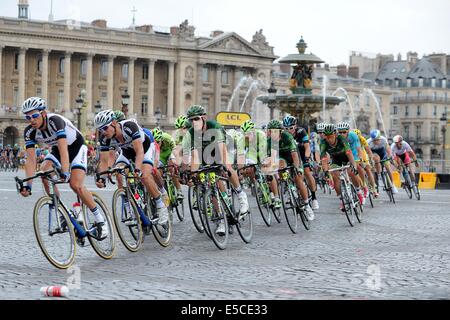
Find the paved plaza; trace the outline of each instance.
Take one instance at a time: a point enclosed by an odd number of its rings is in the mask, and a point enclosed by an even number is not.
[[[196,299],[204,300],[243,299],[450,299],[450,191],[439,190],[422,191],[422,201],[409,200],[402,189],[397,196],[397,205],[390,204],[384,194],[373,209],[366,206],[362,223],[352,229],[343,215],[339,213],[336,196],[319,194],[320,208],[310,231],[305,231],[300,223],[297,235],[291,233],[283,217],[282,223],[266,228],[253,199],[249,197],[255,225],[252,244],[244,244],[236,232],[231,236],[229,246],[225,251],[219,251],[209,239],[195,230],[187,209],[185,222],[175,220],[172,246],[165,248],[160,247],[152,236],[148,236],[141,251],[133,254],[127,251],[119,241],[115,258],[109,261],[101,260],[90,247],[77,249],[75,268],[68,271],[56,269],[45,259],[36,242],[32,221],[32,210],[35,202],[42,194],[42,188],[36,180],[32,197],[25,199],[17,194],[13,179],[15,173],[0,173],[0,299],[41,299],[40,287],[50,285],[63,285],[79,273],[81,282],[80,289],[70,289],[70,299]],[[111,186],[99,192],[110,206],[113,190]],[[68,187],[64,186],[63,198],[71,202],[74,198]],[[94,177],[88,177],[88,187],[94,190]]]

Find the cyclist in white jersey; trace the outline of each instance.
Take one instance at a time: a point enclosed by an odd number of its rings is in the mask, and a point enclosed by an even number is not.
[[[417,161],[417,157],[415,153],[407,142],[403,140],[403,136],[398,135],[393,138],[393,142],[391,146],[391,149],[394,157],[394,161],[399,165],[401,160],[405,166],[409,168],[410,175],[411,181],[415,181],[415,168],[416,166],[418,169],[419,165]],[[415,167],[412,164],[415,163]],[[411,162],[411,158],[413,159]]]
[[[53,166],[59,169],[61,179],[69,183],[71,188],[81,199],[93,213],[96,224],[96,236],[101,239],[105,239],[109,233],[108,228],[91,194],[84,185],[87,167],[87,147],[84,143],[84,139],[81,134],[73,124],[67,119],[60,115],[46,112],[47,106],[46,101],[37,97],[31,97],[24,102],[22,106],[22,111],[30,125],[25,128],[24,136],[27,155],[25,166],[26,177],[34,176],[36,169],[36,160],[35,145],[47,145],[51,147],[51,152],[45,157],[40,169],[43,171],[51,170]],[[28,197],[32,189],[32,179],[27,184],[21,191],[21,196]],[[49,186],[48,181],[42,179],[46,193],[49,194]],[[59,196],[58,188],[55,188],[55,192]]]

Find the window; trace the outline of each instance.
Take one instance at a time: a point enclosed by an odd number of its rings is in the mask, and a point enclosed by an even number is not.
[[[419,78],[419,87],[423,87],[424,83],[424,79],[423,78]]]
[[[122,66],[122,79],[127,80],[128,80],[128,63],[124,63]]]
[[[434,106],[433,109],[433,116],[437,116],[437,106]]]
[[[395,106],[393,108],[393,115],[397,115],[398,113],[398,108],[399,107]]]
[[[417,116],[421,116],[421,106],[417,106]]]
[[[108,76],[108,61],[106,60],[101,60],[101,77],[105,78],[106,77]]]
[[[405,125],[404,128],[404,139],[409,140],[409,125]]]
[[[409,115],[409,106],[405,106],[405,117],[408,117]]]
[[[209,68],[208,66],[204,66],[202,72],[202,78],[203,82],[209,82]]]
[[[64,90],[59,90],[58,95],[57,102],[57,106],[55,107],[59,110],[62,110],[64,98]]]
[[[18,107],[18,97],[19,89],[18,87],[14,87],[13,105],[17,107]]]
[[[433,101],[436,101],[437,99],[437,92],[434,92],[433,95]]]
[[[228,71],[223,71],[222,74],[222,84],[229,84],[229,75]]]
[[[64,57],[60,57],[59,62],[59,73],[64,74],[65,64],[65,59]]]
[[[147,95],[143,95],[141,98],[141,114],[143,115],[147,115],[148,113],[148,97]]]
[[[19,55],[17,52],[15,55],[14,66],[14,70],[18,71],[16,70],[18,70],[19,59]]]
[[[36,90],[36,95],[37,97],[41,97],[42,93],[42,89],[39,87],[37,87]]]
[[[420,125],[416,125],[416,137],[417,141],[421,140],[421,127]]]
[[[436,142],[437,140],[437,127],[433,126],[432,128],[431,126],[431,140],[432,142]]]
[[[37,62],[37,72],[42,72],[42,57],[38,57]]]
[[[203,97],[202,100],[202,106],[207,110],[209,106],[209,104],[210,98],[208,97]]]
[[[226,110],[226,109],[228,105],[228,99],[222,99],[221,102],[221,106],[222,110]]]
[[[86,76],[87,74],[87,61],[86,59],[82,59],[80,63],[80,72],[81,76]]]
[[[149,74],[149,65],[147,64],[143,64],[142,69],[142,79],[144,80],[148,80]]]

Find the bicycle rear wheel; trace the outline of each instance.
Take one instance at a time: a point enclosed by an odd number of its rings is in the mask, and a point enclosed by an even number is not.
[[[413,187],[414,194],[416,198],[416,199],[420,201],[421,198],[420,191],[417,185],[415,183]]]
[[[197,191],[198,210],[201,223],[205,232],[210,239],[212,239],[210,232],[207,226],[206,217],[207,212],[205,204],[205,190],[203,184],[202,186],[198,186]]]
[[[235,210],[235,212],[227,212],[230,214],[234,214],[234,217],[237,217],[237,220],[236,227],[241,238],[244,242],[245,243],[250,243],[252,239],[253,231],[253,221],[251,212],[250,210],[242,215],[238,209],[233,209],[231,210]],[[232,196],[233,198],[237,198],[236,192],[232,190]],[[222,207],[225,208],[225,202],[223,198],[221,196],[222,203]],[[244,190],[241,192],[245,192]],[[236,208],[236,206],[233,207]]]
[[[204,208],[206,213],[204,217],[205,219],[206,226],[208,229],[210,237],[218,249],[222,250],[226,250],[229,235],[228,228],[228,220],[222,204],[220,199],[217,198],[217,190],[214,195],[210,189],[207,189],[203,200],[204,202]],[[224,233],[218,233],[217,230],[222,222],[224,225]]]
[[[295,234],[297,233],[298,227],[297,208],[297,204],[293,194],[288,185],[284,180],[280,185],[280,189],[279,187],[282,203],[282,205],[288,225],[291,231]]]
[[[152,232],[154,236],[157,241],[162,247],[166,247],[170,245],[171,240],[172,236],[172,228],[173,230],[172,220],[170,216],[170,211],[168,211],[169,217],[166,223],[160,225],[159,222],[153,223],[151,225]],[[151,220],[154,220],[158,218],[156,211],[156,206],[153,200],[148,196],[147,197],[148,204],[146,208],[147,215],[151,217]]]
[[[124,246],[131,252],[137,252],[141,248],[143,241],[143,232],[140,217],[136,207],[132,201],[124,201],[127,196],[124,189],[117,189],[113,195],[112,206],[114,223],[120,239]]]
[[[270,201],[270,195],[268,195],[264,192],[268,189],[267,186],[262,186],[259,181],[256,181],[256,182],[253,187],[253,191],[256,197],[258,207],[264,222],[268,228],[269,227],[270,227],[272,223],[272,211]]]
[[[355,221],[355,217],[354,212],[352,206],[352,201],[351,199],[352,195],[348,193],[348,192],[347,188],[345,184],[341,183],[341,200],[343,204],[344,211],[348,221],[352,228],[356,224]]]
[[[188,189],[188,201],[191,218],[195,228],[199,233],[203,233],[205,230],[202,223],[200,216],[199,202],[197,198],[197,194],[196,189],[198,188],[194,186],[190,186]]]
[[[76,252],[75,235],[69,216],[64,207],[60,203],[57,209],[53,207],[53,199],[45,195],[37,201],[33,211],[33,222],[36,239],[40,248],[44,255],[51,264],[57,268],[62,269],[67,269],[73,264]]]
[[[409,199],[412,199],[412,189],[414,189],[410,186],[412,186],[411,180],[409,176],[409,174],[410,173],[406,172],[406,175],[404,171],[403,175],[405,178],[404,184],[403,187],[408,196]]]

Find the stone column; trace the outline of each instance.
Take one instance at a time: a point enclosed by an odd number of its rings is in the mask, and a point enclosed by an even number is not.
[[[203,70],[204,64],[202,63],[197,63],[197,73],[196,90],[196,94],[195,101],[192,103],[194,104],[202,105],[203,89]]]
[[[234,99],[232,102],[232,107],[231,111],[233,111],[238,112],[240,107],[239,103],[240,99],[240,88],[236,93],[233,99]],[[240,80],[240,76],[241,68],[240,66],[235,66],[234,71],[234,83],[233,94],[234,92],[234,91],[238,85]]]
[[[170,122],[173,117],[174,113],[174,80],[175,66],[175,62],[173,61],[169,61],[169,65],[168,84],[168,88],[167,117],[168,122],[169,120]]]
[[[51,50],[45,48],[42,52],[42,79],[41,83],[42,91],[42,98],[46,100],[48,105],[49,104],[48,85],[49,63],[49,54]]]
[[[215,108],[213,108],[214,112],[210,114],[215,118],[215,116],[221,109],[221,99],[222,79],[222,75],[223,65],[217,65],[216,68],[215,97]]]
[[[71,112],[71,60],[72,52],[67,52],[65,53],[64,66],[64,101],[63,110],[67,113]]]
[[[107,104],[106,108],[113,109],[114,107],[113,102],[114,104],[114,62],[115,56],[108,56],[108,75],[107,96]]]
[[[0,45],[0,106],[3,105],[2,88],[2,60],[3,50],[4,46]]]
[[[93,108],[93,60],[94,54],[92,53],[88,53],[87,56],[87,65],[86,86],[86,100],[88,108],[89,110],[89,107],[92,112]]]
[[[154,85],[155,67],[156,59],[148,59],[149,70],[148,71],[148,94],[147,92],[148,100],[148,107],[147,122],[149,122],[153,121],[154,117]]]
[[[27,48],[21,47],[23,48],[20,48],[18,65],[19,71],[19,82],[18,103],[19,107],[23,102],[25,99],[25,93],[26,89],[25,84],[25,71],[26,67],[25,62]]]
[[[128,117],[134,117],[134,95],[135,97],[134,90],[134,71],[136,58],[132,57],[129,58],[128,71],[128,94],[130,95],[130,99],[128,107]]]

